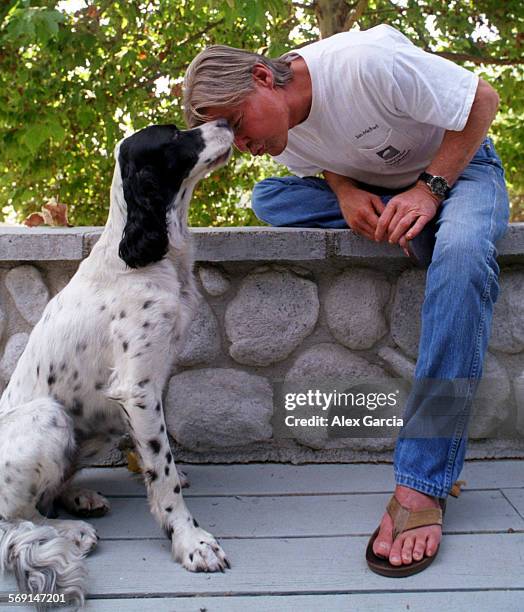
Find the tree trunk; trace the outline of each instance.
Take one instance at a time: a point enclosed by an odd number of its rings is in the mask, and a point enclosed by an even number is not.
[[[360,17],[367,7],[368,0],[361,0],[351,3],[346,0],[316,0],[314,4],[316,18],[320,31],[320,37],[323,39],[340,32],[349,30],[352,26]]]

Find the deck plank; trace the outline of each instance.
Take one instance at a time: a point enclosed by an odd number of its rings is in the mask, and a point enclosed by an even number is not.
[[[336,595],[235,597],[200,597],[194,598],[122,600],[100,600],[88,601],[86,612],[158,612],[197,612],[202,609],[208,612],[275,612],[276,610],[288,612],[346,612],[350,610],[363,610],[370,612],[424,612],[430,610],[443,610],[449,607],[450,597],[448,593],[389,593],[387,594],[358,594]],[[523,609],[524,591],[474,591],[453,593],[453,612],[491,612],[495,609],[499,612],[516,612]]]
[[[357,535],[372,534],[389,499],[389,494],[365,494],[361,495],[341,495],[258,497],[243,496],[227,497],[199,497],[186,499],[187,505],[202,526],[211,531],[217,537],[280,537]],[[509,529],[524,531],[524,520],[507,500],[500,491],[465,491],[459,500],[451,499],[448,504],[444,528],[446,533],[463,532],[503,532]],[[89,520],[97,530],[101,538],[165,538],[164,534],[155,522],[150,512],[145,498],[122,498],[110,498],[112,509],[105,517]],[[73,518],[63,512],[63,518]]]
[[[524,589],[524,534],[480,534],[474,535],[455,535],[447,538],[435,562],[426,570],[409,578],[408,582],[379,576],[369,571],[365,563],[364,554],[367,538],[363,537],[233,540],[226,542],[226,552],[232,564],[232,569],[223,574],[196,574],[188,572],[171,560],[168,541],[154,540],[125,540],[101,542],[98,548],[87,560],[90,575],[87,589],[92,596],[190,595],[269,594],[302,594],[379,591],[386,592],[439,590],[480,590],[489,585],[489,589]],[[0,580],[0,591],[14,591],[14,577],[9,575]]]
[[[516,509],[523,518],[524,516],[524,489],[503,489],[502,492]]]
[[[293,466],[284,464],[206,465],[181,465],[191,479],[191,486],[186,492],[191,495],[264,495],[377,492],[391,492],[394,485],[392,465],[348,464],[322,464]],[[466,462],[461,478],[467,481],[467,489],[492,489],[524,487],[524,461],[514,460],[498,461],[474,461]],[[138,476],[133,475],[125,468],[89,468],[78,474],[77,481],[110,495],[145,495],[144,487]]]
[[[274,612],[278,610],[284,612],[346,612],[350,610],[363,610],[370,612],[425,612],[429,610],[444,610],[449,608],[450,600],[450,592],[330,594],[314,595],[198,597],[148,598],[88,599],[84,611],[89,612],[197,612],[204,610],[208,612]],[[520,612],[523,606],[524,590],[507,591],[488,590],[480,591],[452,592],[453,612],[494,612]],[[34,607],[16,606],[16,612],[34,612]]]

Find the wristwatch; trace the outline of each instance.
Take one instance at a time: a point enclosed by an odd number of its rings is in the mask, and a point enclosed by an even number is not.
[[[426,172],[422,172],[419,176],[417,180],[421,180],[427,184],[433,194],[437,195],[439,197],[444,198],[449,194],[450,187],[447,181],[444,177],[432,175]]]

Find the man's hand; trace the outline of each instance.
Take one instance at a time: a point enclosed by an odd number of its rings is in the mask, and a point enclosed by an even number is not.
[[[406,251],[407,241],[416,237],[424,227],[436,214],[440,201],[438,197],[433,194],[425,184],[417,183],[414,187],[392,198],[387,205],[377,224],[374,236],[375,241],[383,241],[387,239],[393,244],[398,243]]]
[[[349,226],[354,232],[367,238],[373,241],[378,221],[385,208],[379,196],[359,189],[352,189],[338,195],[339,203],[344,218]]]
[[[343,216],[349,227],[356,233],[362,235],[373,241],[378,220],[384,209],[384,205],[379,196],[360,189],[356,181],[348,177],[324,170],[324,176],[328,184],[336,195]]]

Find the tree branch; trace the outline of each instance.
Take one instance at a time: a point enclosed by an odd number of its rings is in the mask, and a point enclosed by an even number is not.
[[[176,45],[176,47],[181,47],[187,44],[196,40],[208,32],[215,27],[221,24],[225,21],[225,18],[222,18],[217,21],[213,22],[209,24],[202,30],[190,36]]]
[[[361,17],[365,11],[368,7],[369,0],[358,0],[356,5],[347,16],[343,28],[344,31],[349,31],[353,26]]]
[[[165,75],[165,70],[161,70],[159,66],[163,63],[162,59],[157,65],[156,71],[145,80],[137,79],[126,84],[125,91],[131,91],[135,89],[152,86],[157,79]],[[180,48],[198,39],[215,27],[224,22],[224,17],[215,22],[210,23],[204,28],[198,32],[193,34],[187,38],[175,45],[174,49]],[[179,65],[181,66],[170,67],[169,73],[174,73],[180,70],[187,69],[189,64]],[[173,49],[169,43],[162,52],[164,56],[165,56]],[[149,68],[154,70],[154,64]]]
[[[301,2],[291,2],[292,6],[295,7],[300,8],[306,11],[314,12],[314,5],[315,3],[310,4],[306,4]]]
[[[524,64],[524,60],[514,60],[473,55],[465,53],[437,52],[429,51],[432,53],[453,61],[468,61],[478,65],[483,64],[506,65],[520,65]]]

